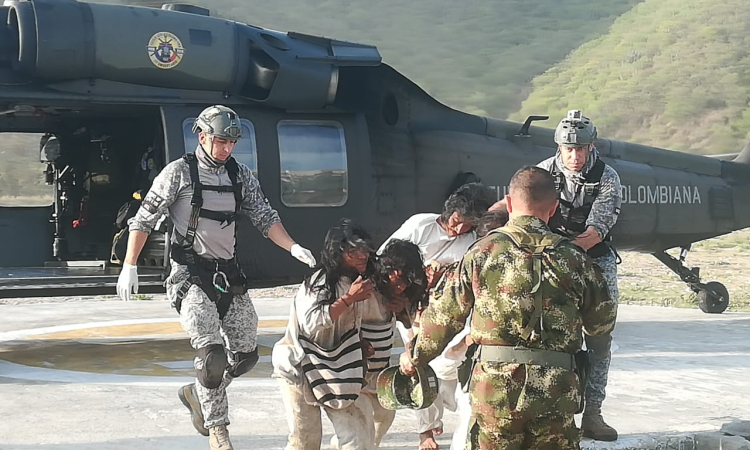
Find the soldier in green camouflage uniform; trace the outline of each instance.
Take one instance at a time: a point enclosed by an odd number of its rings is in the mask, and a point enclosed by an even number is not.
[[[471,313],[471,338],[480,345],[480,355],[473,370],[470,387],[473,421],[470,437],[470,449],[579,449],[580,432],[573,421],[574,413],[578,410],[582,393],[578,377],[573,370],[573,355],[582,349],[583,334],[598,335],[611,332],[615,324],[616,305],[609,297],[604,279],[581,248],[564,238],[552,233],[546,223],[557,207],[553,178],[545,171],[535,167],[524,167],[513,177],[506,200],[511,219],[508,225],[480,240],[466,255],[455,272],[447,274],[442,293],[434,296],[422,320],[420,332],[401,359],[402,372],[409,374],[417,367],[426,366],[462,328]],[[536,265],[533,255],[517,245],[518,241],[545,245],[555,243],[541,254],[541,266]],[[491,358],[499,352],[520,356]],[[535,302],[543,305],[539,317],[535,312]],[[532,353],[538,357],[524,359],[521,352]]]

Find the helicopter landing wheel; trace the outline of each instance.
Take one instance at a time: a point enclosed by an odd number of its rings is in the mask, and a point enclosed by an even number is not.
[[[716,314],[720,314],[727,309],[729,302],[729,294],[727,288],[722,284],[718,282],[710,282],[706,284],[704,289],[699,290],[697,294],[698,300],[698,305],[701,310],[706,313]]]

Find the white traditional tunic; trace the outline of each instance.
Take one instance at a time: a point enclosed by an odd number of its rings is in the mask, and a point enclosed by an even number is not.
[[[290,431],[287,450],[319,450],[322,439],[321,409],[325,412],[333,425],[340,450],[369,450],[374,448],[374,431],[372,406],[369,399],[362,395],[351,405],[342,409],[335,409],[319,405],[315,399],[309,384],[302,373],[301,366],[305,353],[299,341],[300,336],[306,337],[323,347],[334,347],[344,334],[356,327],[361,328],[362,302],[353,304],[334,321],[330,313],[330,305],[319,305],[317,293],[308,291],[302,283],[291,305],[289,320],[284,337],[275,344],[272,352],[273,376],[280,379],[282,394],[287,413],[287,420]],[[343,276],[337,287],[336,298],[339,298],[349,290],[352,281]],[[322,285],[324,281],[320,279],[318,285]]]

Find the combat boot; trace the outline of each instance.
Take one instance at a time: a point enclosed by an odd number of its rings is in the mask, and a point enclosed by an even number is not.
[[[187,407],[190,412],[193,425],[200,434],[204,436],[209,436],[209,430],[205,428],[204,423],[205,423],[201,408],[200,402],[198,398],[194,383],[181,387],[178,392],[178,395],[182,403]]]
[[[616,441],[618,437],[617,431],[606,423],[602,417],[600,408],[587,408],[583,414],[581,425],[583,436],[600,441]]]
[[[233,448],[226,425],[220,425],[209,429],[210,434],[209,439],[210,450],[233,450]]]

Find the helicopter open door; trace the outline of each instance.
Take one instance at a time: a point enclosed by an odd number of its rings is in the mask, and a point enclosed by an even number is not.
[[[97,111],[82,109],[52,115],[43,119],[18,114],[12,121],[0,116],[0,138],[3,142],[2,151],[3,163],[0,167],[0,297],[13,297],[92,294],[113,294],[119,270],[110,261],[114,221],[120,205],[129,199],[141,185],[138,168],[145,152],[163,152],[163,147],[152,149],[154,138],[162,134],[157,108],[150,109],[155,113],[150,119],[148,109],[106,108]],[[164,272],[164,245],[155,238],[150,246],[152,259],[141,270],[141,292],[160,290]]]

